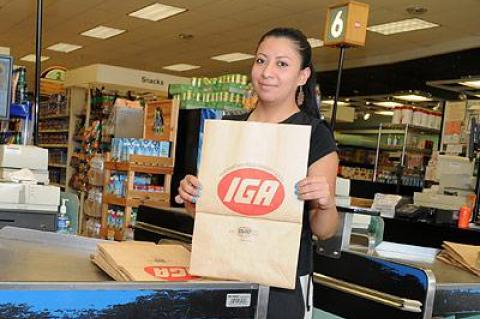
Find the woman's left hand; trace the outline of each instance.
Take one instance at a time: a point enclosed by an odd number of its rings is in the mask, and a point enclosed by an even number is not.
[[[335,197],[331,193],[330,186],[325,177],[321,176],[310,176],[298,182],[295,186],[295,191],[299,199],[307,201],[311,201],[314,206],[320,209],[328,209],[335,206]]]

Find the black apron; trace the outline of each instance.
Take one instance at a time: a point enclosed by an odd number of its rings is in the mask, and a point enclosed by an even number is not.
[[[295,288],[294,290],[271,287],[270,290],[267,319],[303,319],[305,315],[305,303],[302,290],[302,287],[298,276],[297,275]]]

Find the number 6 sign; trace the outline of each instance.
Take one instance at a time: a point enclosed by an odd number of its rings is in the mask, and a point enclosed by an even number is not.
[[[369,6],[370,5],[354,1],[348,1],[350,2],[338,5],[330,6],[327,12],[325,24],[324,46],[331,47],[338,47],[365,46],[366,31],[369,11]]]

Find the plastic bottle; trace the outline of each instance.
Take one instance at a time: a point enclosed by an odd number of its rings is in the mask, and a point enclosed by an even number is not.
[[[60,212],[58,217],[57,220],[57,233],[61,233],[66,234],[68,233],[68,229],[70,222],[68,216],[66,215],[67,211],[66,206],[66,202],[69,200],[65,198],[63,199],[62,200],[62,204],[60,208]]]
[[[472,211],[471,210],[467,205],[465,205],[460,209],[458,217],[458,227],[461,228],[468,228],[469,226]]]

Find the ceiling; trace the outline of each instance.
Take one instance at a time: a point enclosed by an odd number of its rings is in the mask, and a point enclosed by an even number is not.
[[[156,2],[152,0],[44,0],[43,54],[51,58],[42,64],[42,68],[57,65],[73,68],[96,63],[101,63],[183,76],[214,76],[226,73],[238,72],[248,74],[252,60],[229,63],[212,60],[211,56],[234,52],[252,53],[260,36],[274,26],[291,26],[301,29],[309,37],[322,38],[327,5],[338,1],[302,0],[189,0],[158,0],[163,4],[187,8],[188,12],[157,22],[153,22],[128,16],[129,13]],[[420,18],[442,25],[437,28],[387,36],[367,32],[366,47],[347,50],[345,68],[389,63],[480,46],[480,29],[477,24],[480,13],[480,0],[364,0],[370,7],[369,25],[384,23],[411,17],[406,8],[412,5],[424,5],[429,11]],[[30,84],[34,73],[33,64],[17,60],[34,52],[36,0],[0,0],[0,46],[9,47],[16,62],[27,66]],[[330,48],[315,48],[314,61],[317,71],[333,70],[337,67],[338,51]],[[105,40],[84,37],[79,34],[100,24],[128,30],[124,34]],[[44,49],[58,42],[64,42],[82,45],[82,49],[67,54],[50,51]],[[168,72],[161,67],[177,63],[186,63],[200,65],[200,69],[184,72]],[[192,34],[193,39],[183,40],[178,37],[179,33]]]

